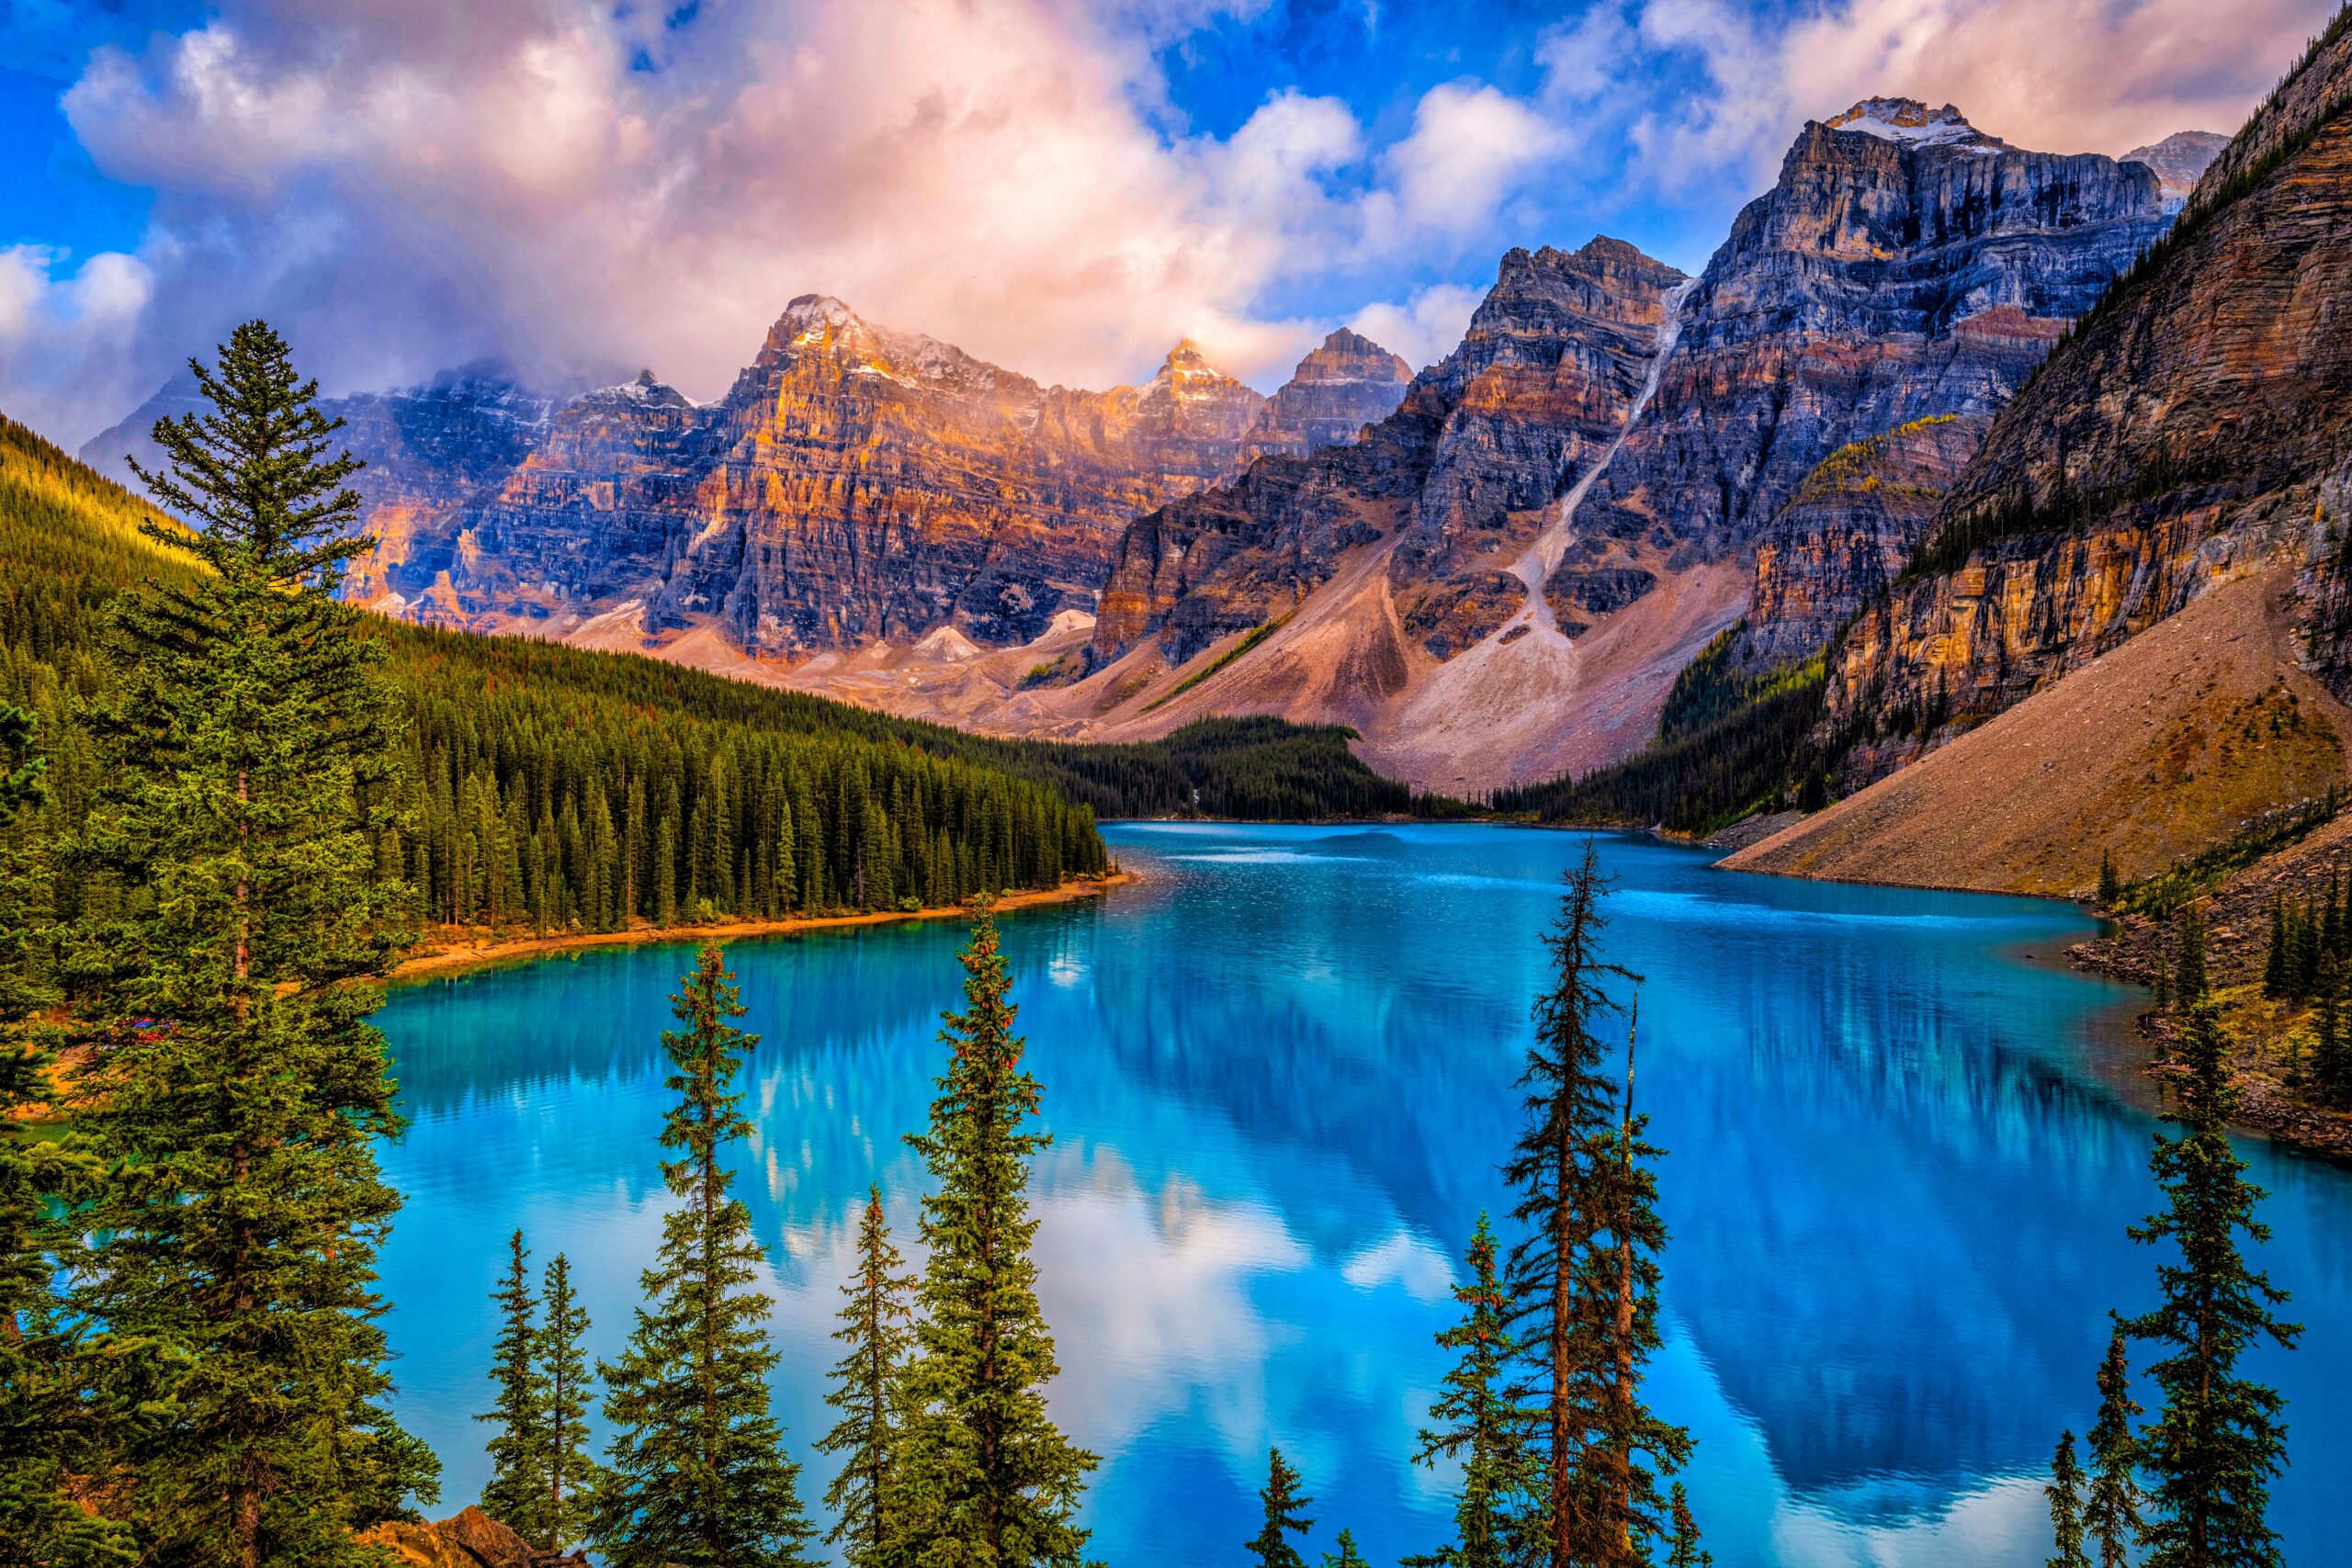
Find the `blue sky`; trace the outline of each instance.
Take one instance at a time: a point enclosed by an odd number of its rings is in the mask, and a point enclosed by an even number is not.
[[[1797,128],[1877,91],[1958,103],[1981,127],[2029,147],[2115,152],[2180,128],[2231,130],[2332,6],[2307,0],[1582,0],[1445,6],[1405,0],[0,0],[0,409],[74,442],[111,421],[239,318],[267,313],[333,387],[382,385],[484,359],[553,386],[650,367],[696,397],[717,395],[793,294],[828,291],[879,321],[928,332],[1044,379],[1094,386],[1144,378],[1180,334],[1264,388],[1331,327],[1353,323],[1421,364],[1452,346],[1505,248],[1620,236],[1688,270],[1702,266],[1741,203],[1765,188]]]

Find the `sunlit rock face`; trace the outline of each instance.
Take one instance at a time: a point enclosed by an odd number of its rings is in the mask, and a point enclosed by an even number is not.
[[[1098,663],[1115,659],[1146,637],[1159,636],[1170,660],[1180,661],[1225,634],[1261,624],[1329,579],[1345,552],[1403,530],[1392,570],[1408,630],[1446,649],[1483,635],[1518,603],[1517,586],[1498,581],[1540,525],[1539,514],[1614,436],[1639,390],[1663,319],[1665,298],[1682,275],[1621,242],[1599,238],[1575,253],[1511,251],[1455,353],[1414,378],[1396,411],[1351,445],[1259,461],[1240,479],[1136,520],[1118,543],[1091,651]]]
[[[1945,535],[1943,559],[1859,618],[1841,645],[1831,687],[1832,713],[1849,722],[1879,711],[1919,711],[1932,692],[1956,726],[1973,723],[2012,705],[2223,582],[2269,562],[2298,565],[2307,660],[2340,691],[2352,686],[2352,585],[2335,556],[2352,507],[2352,342],[2341,324],[2352,299],[2352,248],[2343,242],[2352,204],[2352,130],[2339,111],[2352,77],[2352,35],[2338,34],[2288,81],[2212,164],[2199,189],[2214,206],[2192,198],[2157,263],[2128,281],[1992,426],[1983,449],[1941,504],[1930,540]],[[1862,754],[1870,773],[1902,760],[1883,748]]]
[[[454,626],[574,635],[604,616],[615,645],[707,624],[745,652],[787,657],[916,637],[948,623],[986,642],[1027,641],[1064,609],[1092,610],[1116,536],[1130,516],[1238,472],[1250,440],[1322,440],[1357,367],[1308,358],[1328,383],[1290,398],[1288,424],[1261,425],[1268,400],[1182,342],[1148,383],[1099,392],[1043,385],[928,337],[875,326],[832,299],[806,295],[787,306],[754,360],[720,400],[699,406],[650,373],[563,400],[483,370],[455,374],[424,387],[329,400],[365,470],[358,482],[376,547],[351,572],[349,596],[387,612]],[[90,449],[153,451],[141,434],[157,416],[194,406],[191,382],[174,384]]]
[[[2176,210],[2184,204],[2207,168],[2229,143],[2229,136],[2209,131],[2181,131],[2166,137],[2156,143],[2137,147],[2122,154],[2121,162],[2143,164],[2157,175],[2161,196],[2168,208]]]
[[[1136,521],[1118,546],[1093,648],[1099,664],[1157,635],[1172,660],[1279,611],[1329,577],[1339,553],[1401,527],[1389,577],[1407,634],[1442,660],[1493,633],[1524,596],[1510,569],[1540,529],[1542,513],[1594,468],[1607,442],[1624,437],[1577,505],[1572,535],[1544,583],[1560,626],[1588,631],[1687,573],[1770,547],[1779,649],[1809,652],[1895,571],[1927,520],[1917,495],[1848,498],[1873,516],[1794,518],[1787,537],[1767,547],[1769,529],[1811,474],[1840,448],[1935,417],[1967,422],[1925,440],[1934,487],[1950,481],[1962,431],[1973,441],[2064,331],[2170,221],[2157,173],[2144,164],[2021,151],[1977,130],[1955,108],[1878,97],[1804,130],[1771,190],[1747,206],[1701,278],[1679,297],[1676,333],[1662,333],[1664,297],[1680,275],[1611,241],[1573,254],[1513,252],[1460,350],[1414,380],[1397,412],[1356,446],[1314,456],[1302,468],[1269,468]],[[1671,337],[1652,399],[1629,429],[1623,423],[1658,346]]]
[[[1351,329],[1330,333],[1322,344],[1300,361],[1289,381],[1264,405],[1242,446],[1243,464],[1265,456],[1303,457],[1320,448],[1354,441],[1366,425],[1376,423],[1396,410],[1412,378],[1412,368],[1400,357]]]
[[[1683,326],[1652,405],[1580,514],[1589,536],[1650,537],[1690,558],[1749,548],[1813,470],[1839,447],[1937,414],[1990,415],[2008,400],[2062,333],[2168,223],[2156,176],[2148,167],[2093,154],[2028,152],[1977,130],[1955,109],[1882,97],[1804,128],[1786,155],[1774,188],[1744,209],[1686,302]]]

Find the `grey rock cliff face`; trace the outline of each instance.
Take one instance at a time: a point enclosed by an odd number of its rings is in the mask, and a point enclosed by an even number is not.
[[[2061,333],[2170,221],[2154,172],[2098,155],[2026,152],[1975,131],[1951,109],[1931,112],[1908,100],[1872,100],[1829,123],[1808,124],[1786,155],[1775,188],[1745,208],[1686,303],[1682,329],[1653,403],[1581,513],[1589,534],[1650,538],[1693,559],[1748,547],[1815,467],[1838,447],[1929,415],[1989,415],[2007,400]]]
[[[1321,345],[1300,361],[1289,381],[1262,407],[1241,448],[1243,467],[1264,456],[1304,457],[1318,449],[1356,440],[1364,427],[1387,417],[1401,401],[1414,372],[1403,359],[1352,330],[1341,329],[1329,334]]]
[[[1663,315],[1663,298],[1682,276],[1621,242],[1600,238],[1575,253],[1516,250],[1507,254],[1460,347],[1413,379],[1398,409],[1353,445],[1257,462],[1243,478],[1137,519],[1118,541],[1091,653],[1099,666],[1156,635],[1170,660],[1182,661],[1218,637],[1275,616],[1330,577],[1345,551],[1402,531],[1391,568],[1406,627],[1437,649],[1456,649],[1509,615],[1518,591],[1499,581],[1545,509],[1614,436],[1640,387]]]

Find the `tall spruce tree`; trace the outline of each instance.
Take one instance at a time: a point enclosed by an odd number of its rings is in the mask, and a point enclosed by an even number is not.
[[[2211,1568],[2215,1563],[2275,1568],[2282,1562],[2266,1518],[2269,1480],[2285,1467],[2284,1401],[2277,1392],[2237,1373],[2239,1357],[2261,1340],[2290,1348],[2301,1329],[2272,1315],[2288,1298],[2241,1253],[2239,1235],[2258,1246],[2270,1235],[2255,1212],[2265,1193],[2250,1182],[2224,1129],[2237,1095],[2224,1060],[2224,1041],[2213,1003],[2192,1003],[2181,1046],[2187,1072],[2171,1121],[2182,1129],[2178,1138],[2157,1135],[2150,1164],[2167,1206],[2131,1231],[2134,1240],[2177,1249],[2177,1257],[2157,1266],[2161,1303],[2123,1325],[2131,1337],[2158,1346],[2164,1354],[2150,1369],[2164,1402],[2138,1441],[2140,1465],[2151,1479],[2142,1535],[2148,1568]]]
[[[1528,1568],[1548,1558],[1549,1540],[1543,1527],[1545,1483],[1544,1469],[1531,1447],[1531,1417],[1514,1396],[1512,1382],[1519,1349],[1510,1332],[1511,1299],[1499,1276],[1497,1242],[1487,1216],[1481,1213],[1465,1253],[1468,1280],[1453,1288],[1455,1299],[1465,1309],[1460,1322],[1437,1335],[1438,1344],[1456,1355],[1419,1437],[1416,1462],[1431,1465],[1442,1458],[1459,1463],[1463,1479],[1454,1511],[1454,1540],[1436,1552],[1406,1560],[1408,1568]]]
[[[1037,1301],[1030,1248],[1036,1228],[1025,1197],[1030,1161],[1051,1139],[1023,1128],[1039,1111],[1041,1086],[1023,1066],[1009,977],[992,916],[983,905],[963,953],[965,1010],[945,1015],[941,1039],[952,1055],[925,1132],[907,1140],[926,1161],[938,1190],[924,1201],[921,1233],[932,1251],[920,1287],[915,1357],[907,1374],[908,1418],[897,1510],[908,1551],[926,1565],[1011,1568],[1078,1562],[1088,1536],[1074,1521],[1084,1480],[1098,1461],[1066,1440],[1047,1413],[1043,1391],[1057,1371],[1053,1342]]]
[[[76,849],[85,870],[137,895],[95,901],[70,959],[100,1034],[77,1087],[93,1108],[86,1129],[110,1176],[78,1218],[91,1238],[73,1309],[121,1338],[177,1346],[189,1357],[169,1422],[120,1454],[113,1470],[137,1506],[157,1562],[318,1567],[364,1560],[350,1533],[435,1492],[432,1455],[392,1423],[374,1259],[400,1199],[379,1178],[372,1145],[399,1130],[382,1038],[370,1024],[381,977],[401,949],[407,886],[378,868],[378,840],[398,824],[379,646],[332,596],[343,563],[368,543],[351,532],[359,502],[344,482],[360,465],[329,451],[334,431],[276,333],[258,321],[236,329],[214,368],[192,366],[209,411],[156,423],[165,468],[140,473],[158,502],[196,530],[148,523],[151,535],[198,558],[201,572],[119,599],[108,648],[117,694],[96,718],[107,766]]]
[[[1259,1494],[1261,1505],[1261,1527],[1260,1532],[1244,1543],[1255,1568],[1306,1568],[1305,1561],[1290,1537],[1306,1535],[1314,1522],[1302,1512],[1314,1500],[1300,1490],[1302,1475],[1283,1458],[1278,1448],[1269,1448],[1268,1483]]]
[[[2053,1453],[2052,1477],[2044,1488],[2052,1526],[2054,1551],[2047,1562],[2047,1568],[2092,1568],[2085,1548],[2086,1530],[2082,1470],[2078,1461],[2074,1432],[2064,1432]]]
[[[481,1508],[531,1541],[545,1537],[541,1511],[547,1494],[542,1478],[545,1451],[537,1430],[548,1391],[538,1363],[540,1336],[523,1232],[517,1229],[510,1235],[507,1267],[492,1296],[501,1325],[493,1345],[490,1379],[496,1392],[492,1409],[474,1417],[494,1426],[486,1448],[492,1470],[481,1496]]]
[[[842,1417],[818,1445],[819,1451],[842,1457],[842,1469],[824,1497],[837,1519],[827,1539],[841,1547],[852,1568],[882,1568],[895,1538],[891,1503],[903,1421],[903,1379],[913,1337],[910,1295],[914,1280],[903,1272],[903,1260],[892,1243],[877,1187],[860,1217],[857,1271],[842,1289],[846,1299],[834,1337],[849,1348],[834,1370],[827,1401]]]
[[[542,1283],[542,1322],[534,1349],[540,1400],[534,1417],[534,1436],[540,1450],[537,1469],[544,1492],[536,1518],[535,1543],[550,1553],[567,1551],[584,1535],[590,1525],[592,1502],[602,1474],[589,1450],[588,1413],[593,1382],[583,1342],[591,1322],[572,1286],[568,1258],[560,1252],[548,1264]]]
[[[786,1458],[765,1379],[778,1359],[765,1334],[772,1303],[754,1283],[764,1259],[722,1156],[750,1132],[734,1082],[755,1039],[733,1024],[745,1011],[718,945],[706,944],[673,1001],[681,1028],[663,1032],[662,1043],[676,1069],[664,1082],[678,1100],[666,1116],[661,1144],[681,1155],[661,1166],[668,1190],[682,1201],[664,1221],[658,1263],[640,1277],[647,1298],[620,1360],[599,1368],[606,1387],[604,1413],[615,1429],[593,1515],[591,1537],[614,1568],[794,1568],[807,1562],[810,1530],[797,1497],[797,1466]]]
[[[2136,1475],[2138,1449],[2131,1422],[2143,1412],[2131,1395],[2132,1379],[2124,1334],[2119,1330],[2113,1337],[2096,1380],[2100,1396],[2098,1414],[2087,1437],[2091,1463],[2084,1521],[2086,1533],[2098,1547],[2098,1568],[2126,1568],[2140,1529],[2140,1492]]]
[[[1626,1568],[1649,1562],[1651,1549],[1670,1529],[1657,1483],[1687,1458],[1688,1433],[1656,1417],[1639,1395],[1641,1371],[1657,1344],[1655,1294],[1664,1229],[1656,1213],[1651,1148],[1632,1109],[1630,1036],[1624,1089],[1613,1078],[1599,1021],[1619,1009],[1605,983],[1639,979],[1600,955],[1608,881],[1600,871],[1597,847],[1589,840],[1580,863],[1567,874],[1559,914],[1545,938],[1555,977],[1533,1005],[1536,1036],[1521,1077],[1526,1121],[1504,1173],[1520,1192],[1512,1213],[1525,1235],[1510,1254],[1510,1276],[1522,1375],[1517,1382],[1539,1404],[1538,1449],[1545,1467],[1544,1517],[1552,1568]]]
[[[1337,1533],[1334,1551],[1323,1554],[1322,1568],[1368,1568],[1367,1560],[1363,1556],[1351,1530],[1343,1529]]]
[[[1671,1487],[1669,1505],[1671,1533],[1666,1568],[1712,1568],[1713,1555],[1702,1549],[1702,1536],[1694,1516],[1689,1506],[1686,1489],[1679,1480]]]

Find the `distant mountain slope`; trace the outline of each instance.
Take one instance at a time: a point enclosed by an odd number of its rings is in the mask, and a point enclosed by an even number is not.
[[[1932,711],[1942,731],[1962,728],[2012,705],[2231,580],[2283,560],[2302,571],[2300,609],[2321,675],[2345,691],[2352,644],[2335,637],[2346,579],[2337,557],[2352,512],[2352,14],[2347,11],[2207,171],[2175,230],[2100,304],[1992,427],[1982,450],[1943,503],[1929,541],[1906,581],[1855,623],[1834,662],[1830,713],[1864,740],[1850,772],[1859,780],[1884,772],[1918,750],[1917,718]]]
[[[2171,220],[2151,167],[2098,156],[2024,152],[1979,131],[1952,108],[1872,98],[1799,136],[1772,190],[1748,206],[1701,278],[1672,293],[1678,276],[1610,241],[1577,253],[1512,253],[1458,355],[1419,377],[1400,409],[1359,445],[1251,474],[1136,520],[1120,543],[1089,658],[1097,675],[1047,708],[1114,734],[1200,711],[1264,711],[1354,723],[1379,765],[1436,787],[1473,791],[1581,771],[1627,756],[1648,742],[1677,670],[1742,612],[1759,580],[1773,592],[1743,660],[1803,657],[1901,569],[1933,509],[1889,491],[1772,533],[1803,482],[1839,448],[1908,427],[1927,471],[1913,483],[1939,490],[2065,327]],[[1552,276],[1585,279],[1551,299]],[[1229,664],[1175,692],[1229,652]]]
[[[790,303],[752,365],[719,402],[698,406],[650,375],[568,399],[530,392],[483,367],[400,391],[330,400],[368,469],[359,482],[379,547],[352,573],[351,595],[387,613],[432,624],[662,652],[705,632],[730,654],[779,661],[893,642],[905,647],[943,626],[986,645],[1027,643],[1068,612],[1091,615],[1116,533],[1135,513],[1234,475],[1256,450],[1311,450],[1388,412],[1404,388],[1400,362],[1355,334],[1335,334],[1272,403],[1209,364],[1194,344],[1181,343],[1148,384],[1096,392],[1042,385],[931,338],[870,325],[837,300],[808,295]],[[184,411],[194,388],[181,381],[85,447],[85,456],[118,472],[123,452],[153,456],[144,434],[158,415]]]
[[[2299,665],[2291,568],[2239,579],[1887,779],[1728,858],[1727,867],[1826,878],[2075,896],[2095,887],[2103,853],[2124,878],[2151,875],[2222,839],[2266,812],[2321,795],[2345,781],[2352,713]]]

